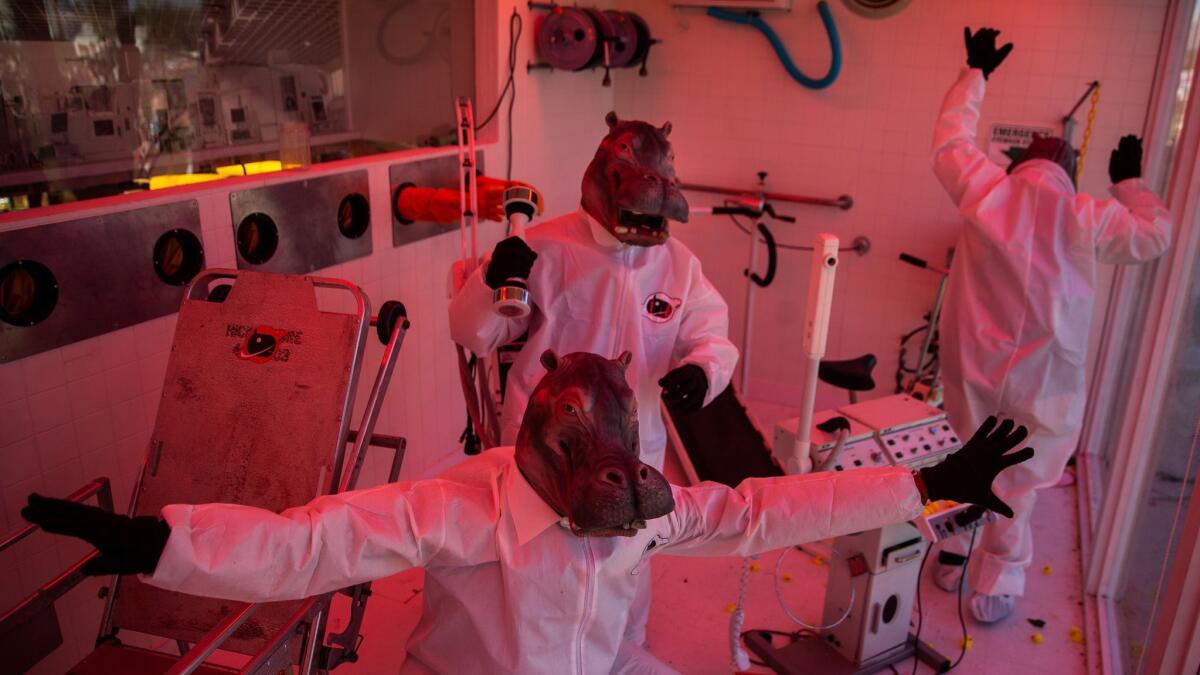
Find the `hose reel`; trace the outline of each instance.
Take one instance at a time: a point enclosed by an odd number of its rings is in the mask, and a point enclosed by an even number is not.
[[[536,49],[542,63],[528,63],[527,69],[556,69],[576,72],[600,67],[605,69],[604,86],[611,85],[609,69],[640,67],[639,74],[646,75],[646,62],[651,46],[658,42],[651,35],[648,25],[642,17],[634,12],[593,8],[568,7],[552,4],[529,2],[529,8],[547,10],[546,14],[540,15],[535,25]]]

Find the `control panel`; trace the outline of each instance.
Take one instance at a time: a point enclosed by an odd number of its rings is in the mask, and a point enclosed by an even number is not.
[[[881,445],[893,464],[910,466],[915,468],[937,463],[943,456],[960,448],[962,443],[947,421],[945,412],[907,395],[899,394],[847,406],[842,409],[845,413],[854,417],[875,431]]]
[[[934,543],[951,537],[970,532],[984,525],[995,521],[997,517],[995,513],[978,506],[943,500],[928,503],[921,516],[912,521],[929,542]]]
[[[887,466],[892,463],[878,445],[873,430],[856,420],[841,415],[839,411],[824,411],[814,414],[814,427],[812,431],[811,460],[814,470],[843,470],[867,466]],[[773,448],[792,449],[797,434],[798,418],[790,418],[776,424]],[[830,459],[837,445],[837,433],[824,431],[822,427],[834,418],[842,418],[849,427],[848,434],[839,452]]]
[[[875,466],[902,465],[917,468],[937,463],[946,455],[961,448],[962,442],[947,420],[945,412],[904,394],[899,394],[845,406],[834,410],[815,413],[813,417],[811,456],[814,470],[836,471]],[[797,430],[798,418],[789,418],[776,423],[774,448],[792,448]],[[848,435],[838,452],[837,433],[820,429],[836,417],[844,421],[841,426],[849,426]]]

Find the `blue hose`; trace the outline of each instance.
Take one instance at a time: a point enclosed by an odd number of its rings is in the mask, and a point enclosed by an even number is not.
[[[707,10],[708,15],[717,19],[754,27],[765,35],[786,70],[799,84],[812,89],[824,89],[834,83],[840,73],[841,63],[841,46],[836,27],[828,3],[822,0],[817,5],[830,43],[831,51],[831,62],[827,74],[819,79],[813,79],[799,70],[792,60],[783,42],[770,26],[756,13],[745,14],[710,6]]]

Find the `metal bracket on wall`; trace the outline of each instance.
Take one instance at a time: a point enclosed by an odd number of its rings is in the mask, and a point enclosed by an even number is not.
[[[229,197],[238,268],[293,274],[305,274],[351,260],[369,256],[372,252],[371,219],[367,170],[322,176],[234,192]]]
[[[198,203],[191,200],[7,231],[0,235],[0,289],[4,318],[0,322],[0,363],[6,363],[177,312],[183,294],[183,286],[205,266]],[[16,317],[7,313],[12,308],[21,308]]]

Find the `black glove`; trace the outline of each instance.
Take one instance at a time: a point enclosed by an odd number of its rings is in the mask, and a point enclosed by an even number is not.
[[[667,373],[658,383],[663,389],[662,400],[668,404],[684,412],[694,412],[702,407],[708,388],[707,377],[703,368],[695,364],[686,364]]]
[[[1141,139],[1134,135],[1126,135],[1120,139],[1118,147],[1111,152],[1109,167],[1109,174],[1113,185],[1129,178],[1139,178],[1142,174],[1142,165],[1143,151]]]
[[[75,537],[85,540],[100,551],[100,555],[84,565],[81,570],[85,575],[98,576],[117,574],[150,574],[154,572],[170,534],[170,527],[160,518],[145,516],[133,518],[108,512],[98,507],[32,494],[28,498],[28,505],[22,509],[21,516],[26,520],[39,526],[47,532]]]
[[[1034,454],[1032,447],[1010,454],[1005,453],[1021,444],[1028,434],[1024,426],[1015,429],[1013,420],[1006,420],[997,427],[996,417],[989,417],[964,446],[938,465],[919,469],[929,500],[947,499],[962,503],[976,504],[1010,518],[1013,514],[1011,508],[992,492],[992,484],[997,475],[1007,468],[1030,459]]]
[[[972,36],[969,27],[964,27],[964,34],[968,56],[967,63],[970,68],[980,68],[983,72],[985,79],[1004,61],[1013,48],[1013,43],[1008,43],[998,49],[996,47],[996,39],[1000,31],[989,28],[981,28]]]
[[[496,245],[486,272],[485,281],[488,286],[494,289],[504,286],[506,281],[511,278],[528,279],[532,267],[537,255],[520,237],[507,237]]]

